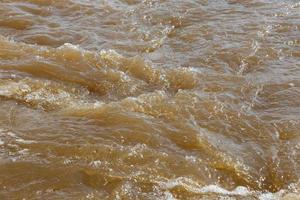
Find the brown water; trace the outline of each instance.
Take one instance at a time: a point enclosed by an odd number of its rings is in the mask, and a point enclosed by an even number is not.
[[[0,199],[224,199],[299,199],[300,153],[300,2],[295,0],[54,0],[0,0]]]

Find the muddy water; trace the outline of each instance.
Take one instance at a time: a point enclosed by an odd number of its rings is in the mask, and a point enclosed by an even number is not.
[[[300,154],[300,2],[295,0],[186,0],[59,0],[0,0],[0,199],[232,199],[299,199]]]

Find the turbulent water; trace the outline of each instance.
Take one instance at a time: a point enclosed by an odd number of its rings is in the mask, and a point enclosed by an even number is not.
[[[0,199],[146,199],[152,200],[199,199],[246,200],[300,199],[300,21],[300,2],[296,0],[25,0],[0,0]]]

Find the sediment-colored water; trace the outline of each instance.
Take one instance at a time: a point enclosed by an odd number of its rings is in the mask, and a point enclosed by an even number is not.
[[[209,199],[299,199],[300,151],[300,2],[295,0],[133,0],[0,0],[0,199]]]

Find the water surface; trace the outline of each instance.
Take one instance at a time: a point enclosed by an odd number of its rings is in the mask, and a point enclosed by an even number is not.
[[[300,154],[300,2],[295,0],[77,0],[0,0],[0,199],[218,199],[299,199]]]

